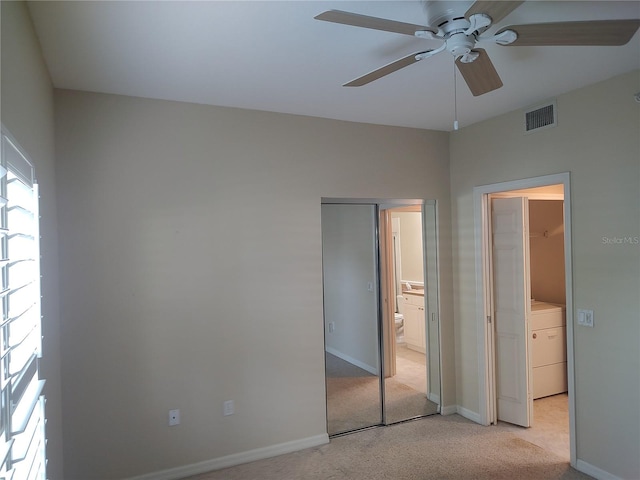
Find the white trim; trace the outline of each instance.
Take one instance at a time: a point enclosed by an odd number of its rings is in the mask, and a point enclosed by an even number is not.
[[[588,475],[598,480],[622,480],[622,478],[616,476],[610,473],[600,469],[582,460],[577,460],[575,468],[579,471]]]
[[[440,388],[437,404],[441,407],[441,403],[445,397],[443,377],[443,355],[442,350],[443,340],[442,342],[441,313],[441,272],[440,267],[441,263],[440,236],[440,220],[439,203],[434,201],[435,226],[436,252],[436,270],[437,288],[436,293],[437,303],[436,307],[438,335],[438,368]],[[424,208],[423,206],[423,220],[424,218]]]
[[[424,289],[424,305],[426,309],[424,312],[425,344],[425,351],[426,359],[425,370],[427,386],[427,398],[438,405],[439,411],[441,408],[441,398],[445,398],[442,391],[443,386],[442,377],[442,349],[440,321],[441,316],[440,305],[440,274],[439,223],[439,216],[438,209],[439,205],[437,201],[429,201],[421,206],[421,229],[423,260],[423,282],[414,282],[412,283],[418,285],[421,283]],[[428,218],[426,206],[433,206],[433,217],[435,245],[435,284],[436,292],[435,305],[431,305],[431,297],[430,293],[432,288],[428,283],[429,275],[429,259],[427,247],[428,242],[427,227]],[[431,347],[431,315],[435,314],[437,318],[438,372],[438,382],[433,382],[430,373],[431,359],[433,353]],[[434,384],[437,383],[438,393],[433,392]]]
[[[565,194],[547,193],[532,193],[526,192],[524,193],[518,192],[518,196],[526,198],[530,200],[564,200]],[[509,194],[500,192],[498,193],[493,193],[491,197],[500,198],[509,198],[513,196]]]
[[[447,415],[458,414],[463,417],[476,423],[487,426],[487,424],[482,422],[482,416],[478,413],[463,407],[459,405],[449,405],[441,408],[441,415]]]
[[[463,407],[458,405],[456,408],[456,413],[476,423],[485,425],[487,425],[482,423],[480,414],[476,412],[474,412]]]
[[[441,415],[450,415],[458,413],[458,406],[456,405],[447,405],[449,406],[445,406],[441,407]]]
[[[485,281],[486,271],[483,254],[488,247],[483,236],[484,232],[483,226],[486,222],[487,202],[486,198],[488,194],[558,184],[564,185],[565,260],[566,318],[567,348],[567,364],[569,412],[570,456],[571,466],[576,467],[576,449],[575,398],[574,356],[572,258],[571,224],[572,226],[570,203],[571,196],[570,185],[570,172],[556,174],[474,187],[473,191],[476,274],[476,315],[478,339],[477,343],[478,355],[479,403],[478,423],[487,425],[494,421],[491,404],[490,385],[490,366],[488,344],[490,339],[486,319],[487,314]]]
[[[375,366],[371,366],[352,357],[336,350],[332,347],[326,346],[326,351],[331,354],[366,371],[374,375],[378,375],[378,370]]]
[[[489,340],[485,323],[487,316],[485,304],[486,293],[483,279],[486,274],[483,252],[485,248],[485,243],[483,227],[486,220],[487,200],[484,191],[479,191],[479,187],[474,187],[474,227],[476,274],[476,311],[478,368],[479,382],[479,410],[480,424],[489,425],[492,420],[492,409],[488,392],[488,386],[491,382],[487,359],[490,353]]]
[[[187,477],[234,466],[258,460],[274,457],[280,455],[318,446],[329,443],[329,438],[327,434],[322,434],[315,436],[256,449],[229,455],[197,463],[151,473],[129,478],[128,480],[178,480]]]
[[[434,200],[412,199],[393,199],[371,198],[361,198],[331,197],[321,197],[321,204],[356,204],[379,205],[381,210],[401,207],[406,206],[421,205],[427,202],[431,202]]]

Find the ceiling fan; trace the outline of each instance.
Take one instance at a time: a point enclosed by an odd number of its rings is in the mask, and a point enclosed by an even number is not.
[[[448,50],[453,55],[457,67],[474,96],[482,95],[502,87],[502,82],[486,51],[475,46],[480,43],[495,44],[505,46],[618,46],[628,43],[640,26],[640,19],[577,21],[516,25],[501,28],[494,34],[483,36],[484,32],[521,5],[524,1],[478,0],[463,14],[451,8],[445,9],[440,5],[440,12],[429,12],[430,4],[441,4],[446,2],[427,2],[426,7],[430,25],[424,26],[331,9],[318,15],[314,19],[330,22],[442,41],[440,47],[411,54],[348,82],[344,86],[362,86],[417,62]]]

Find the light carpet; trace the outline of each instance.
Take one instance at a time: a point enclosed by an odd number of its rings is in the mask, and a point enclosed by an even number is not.
[[[480,426],[457,415],[445,416],[433,416],[387,427],[371,429],[332,439],[329,444],[192,477],[188,480],[432,480],[456,480],[460,479],[489,480],[583,480],[592,478],[573,469],[559,457],[518,437],[505,429]]]

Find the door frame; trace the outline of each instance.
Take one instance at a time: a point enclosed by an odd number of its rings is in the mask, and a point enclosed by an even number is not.
[[[479,423],[489,425],[497,423],[496,413],[494,338],[492,324],[487,320],[492,316],[491,307],[492,284],[490,280],[490,241],[489,234],[490,210],[489,195],[495,193],[560,184],[564,186],[564,248],[566,308],[567,373],[568,389],[570,451],[570,465],[576,467],[575,418],[574,332],[573,327],[573,297],[572,264],[570,172],[561,173],[473,187],[476,284],[476,320],[478,335]]]

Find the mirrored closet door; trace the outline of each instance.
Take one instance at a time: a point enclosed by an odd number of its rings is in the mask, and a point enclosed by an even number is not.
[[[326,376],[328,432],[333,435],[381,424],[382,416],[379,319],[376,209],[376,205],[355,205],[329,204],[322,206],[322,226]]]
[[[327,409],[328,433],[333,436],[373,426],[390,424],[439,412],[440,380],[438,316],[436,202],[397,201],[381,203],[342,203],[334,201],[322,204],[322,223]]]

